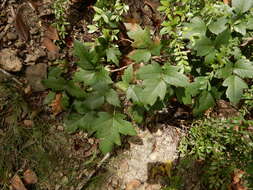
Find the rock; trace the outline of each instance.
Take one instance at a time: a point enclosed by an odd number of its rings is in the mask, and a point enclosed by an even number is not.
[[[28,63],[35,63],[40,57],[44,57],[46,56],[46,52],[42,49],[38,49],[32,54],[28,54],[26,57],[25,62]]]
[[[22,66],[22,64],[18,57],[16,56],[16,52],[10,49],[7,48],[0,51],[0,68],[1,66],[4,70],[13,72],[17,72],[21,70]]]
[[[39,63],[41,64],[32,65],[34,66],[29,66],[26,70],[26,78],[31,86],[33,91],[37,91],[36,92],[45,90],[46,88],[43,86],[42,81],[42,80],[46,78],[47,74],[47,65],[43,63]]]
[[[27,63],[34,62],[38,59],[37,55],[33,55],[29,54],[26,56],[25,62]]]
[[[62,125],[58,125],[60,126],[57,126],[57,130],[62,131],[64,131],[64,127]]]
[[[131,181],[126,185],[126,189],[124,190],[136,190],[141,186],[141,182],[139,180],[135,179]]]
[[[37,176],[32,170],[28,169],[24,172],[24,182],[27,184],[36,184],[38,181],[38,177]]]
[[[55,61],[58,57],[59,56],[57,52],[55,52],[49,51],[47,55],[49,60],[51,61]]]
[[[17,39],[18,38],[17,34],[12,32],[8,32],[6,35],[8,40],[13,41]]]

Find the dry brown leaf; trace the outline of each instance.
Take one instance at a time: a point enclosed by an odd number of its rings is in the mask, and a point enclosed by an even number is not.
[[[20,39],[24,41],[28,41],[29,39],[29,28],[25,22],[24,23],[23,16],[23,9],[24,8],[20,7],[17,9],[17,13],[15,15],[15,12],[12,7],[11,11],[12,9],[12,14],[14,17],[15,24],[14,22],[14,24],[19,37],[20,37]]]
[[[235,184],[239,183],[242,177],[245,172],[241,170],[236,170],[234,173],[233,180],[233,184]]]
[[[32,170],[28,169],[24,172],[24,182],[27,184],[36,184],[38,181],[37,175]]]
[[[245,173],[244,171],[237,169],[239,170],[235,170],[233,175],[232,182],[231,187],[232,185],[232,189],[237,190],[247,190],[247,188],[243,186],[242,182],[242,178]]]
[[[52,107],[53,116],[54,114],[55,116],[62,112],[63,110],[63,106],[62,108],[61,102],[62,94],[58,93],[60,94],[56,94],[55,98],[52,102],[50,106]]]
[[[54,43],[52,40],[46,37],[44,37],[43,40],[43,46],[44,46],[49,50],[47,51],[54,52],[58,53],[59,49]]]
[[[52,40],[59,40],[59,38],[58,33],[56,28],[52,26],[49,26],[45,28],[45,37]]]
[[[27,190],[22,181],[18,175],[16,175],[12,178],[11,182],[11,185],[13,189],[18,190]]]

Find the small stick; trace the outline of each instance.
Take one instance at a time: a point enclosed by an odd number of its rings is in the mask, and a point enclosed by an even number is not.
[[[253,37],[248,38],[243,44],[239,45],[242,47],[243,47],[247,45],[251,42],[253,41]]]
[[[12,75],[6,71],[0,68],[0,72],[1,72],[12,79],[12,80],[21,86],[23,86],[23,84],[17,79]]]
[[[127,66],[124,66],[120,68],[112,70],[109,71],[111,72],[117,72],[125,69],[130,65],[125,65]]]
[[[85,189],[84,188],[87,183],[88,185],[88,183],[93,176],[98,170],[99,168],[100,170],[101,165],[110,157],[110,153],[107,153],[103,158],[98,164],[95,170],[92,171],[88,176],[85,181],[78,189],[79,190]]]

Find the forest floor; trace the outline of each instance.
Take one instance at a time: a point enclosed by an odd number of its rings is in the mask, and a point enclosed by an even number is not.
[[[166,110],[149,119],[150,121],[137,129],[138,136],[124,138],[122,147],[116,148],[105,161],[98,148],[98,140],[82,131],[70,134],[65,131],[63,124],[65,113],[57,110],[54,105],[49,106],[45,104],[45,98],[50,91],[41,83],[48,75],[48,67],[74,61],[72,49],[74,38],[86,42],[93,40],[97,34],[89,34],[87,26],[92,18],[91,6],[94,2],[90,1],[85,5],[78,1],[73,1],[67,12],[67,19],[70,24],[67,28],[67,35],[64,45],[55,42],[59,39],[56,29],[51,26],[54,21],[54,16],[51,0],[25,1],[8,0],[0,2],[0,113],[0,142],[4,148],[0,150],[0,166],[5,169],[0,169],[0,189],[30,190],[34,189],[65,190],[79,190],[84,189],[97,190],[160,190],[167,182],[163,180],[169,175],[172,162],[176,162],[178,157],[177,148],[180,139],[184,136],[192,121],[191,111],[186,107],[176,103]],[[148,26],[156,32],[163,18],[157,10],[160,1],[128,1],[130,10],[125,19],[130,18],[138,20],[141,26]],[[225,101],[220,101],[212,114],[221,117],[236,115],[237,111]]]

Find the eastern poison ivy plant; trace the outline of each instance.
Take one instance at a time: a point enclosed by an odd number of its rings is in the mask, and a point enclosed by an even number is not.
[[[74,54],[78,57],[79,61],[77,62],[78,68],[71,80],[66,80],[62,71],[59,67],[53,68],[49,73],[48,79],[43,82],[49,88],[56,92],[63,92],[68,98],[62,99],[65,101],[69,99],[68,103],[64,103],[68,108],[72,110],[68,120],[65,125],[68,131],[73,132],[79,129],[85,130],[90,134],[95,134],[100,140],[100,148],[103,153],[106,153],[112,150],[114,144],[121,145],[120,134],[127,135],[135,135],[136,133],[131,123],[126,120],[126,116],[121,113],[121,102],[112,80],[109,72],[103,64],[105,60],[106,56],[105,48],[100,45],[90,49],[88,49],[83,43],[76,41],[74,45]]]
[[[46,86],[56,92],[63,94],[62,104],[67,108],[70,108],[72,113],[66,123],[66,129],[73,132],[79,129],[86,130],[89,134],[93,134],[100,139],[100,148],[103,153],[111,151],[114,144],[121,145],[120,134],[127,135],[135,135],[136,133],[131,123],[127,120],[126,113],[135,122],[141,121],[143,110],[150,110],[155,104],[168,101],[168,96],[172,95],[176,87],[184,87],[188,85],[188,78],[178,70],[179,68],[168,63],[160,64],[152,60],[152,56],[160,53],[160,42],[152,39],[149,30],[138,27],[138,30],[127,33],[134,41],[132,45],[135,49],[129,57],[136,61],[126,68],[120,80],[112,76],[111,70],[109,68],[111,54],[108,54],[108,49],[109,43],[106,43],[105,38],[99,38],[97,43],[89,47],[80,42],[76,41],[74,45],[74,55],[78,58],[77,65],[78,67],[71,78],[67,80],[63,71],[60,67],[53,68],[49,73],[48,79],[43,82]],[[130,107],[125,110],[121,101],[127,101],[132,102]],[[139,51],[145,51],[150,55],[147,59],[145,54],[135,55]],[[143,59],[146,63],[137,70],[135,68]]]
[[[244,89],[248,89],[248,86],[244,79],[249,78],[253,78],[253,64],[241,51],[239,47],[242,42],[242,37],[247,35],[248,31],[252,30],[250,23],[253,17],[249,14],[252,6],[253,6],[252,1],[238,1],[234,0],[232,3],[232,7],[225,5],[228,12],[223,12],[225,16],[215,17],[210,17],[210,19],[203,19],[199,17],[194,17],[191,22],[186,24],[183,33],[183,38],[191,40],[188,46],[191,50],[191,54],[198,60],[198,65],[196,66],[190,64],[195,72],[193,75],[195,76],[194,82],[184,89],[178,92],[178,97],[183,103],[187,104],[191,103],[191,98],[195,98],[193,114],[198,115],[215,104],[215,100],[221,97],[223,93],[223,88],[226,88],[226,96],[232,104],[237,104],[242,97]]]

